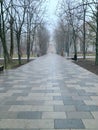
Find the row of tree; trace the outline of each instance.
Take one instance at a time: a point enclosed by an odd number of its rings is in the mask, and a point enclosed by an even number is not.
[[[98,1],[96,0],[83,0],[79,1],[75,0],[71,0],[67,1],[68,0],[62,0],[62,2],[58,4],[57,12],[57,16],[59,17],[58,27],[55,29],[54,33],[54,37],[56,41],[56,44],[57,52],[60,53],[62,48],[64,48],[64,49],[67,53],[69,56],[69,51],[72,44],[73,44],[74,50],[74,55],[77,60],[77,54],[78,44],[80,41],[83,54],[83,57],[85,60],[86,56],[86,52],[88,43],[89,44],[94,44],[96,49],[95,50],[96,54],[96,58],[95,63],[98,64]]]
[[[21,60],[23,49],[25,50],[27,57],[27,61],[29,61],[31,52],[33,53],[34,48],[35,44],[35,40],[37,41],[36,44],[37,47],[41,53],[41,54],[45,54],[46,52],[49,40],[49,33],[47,29],[46,28],[44,20],[46,8],[46,0],[0,0],[0,48],[1,46],[3,48],[3,52],[5,68],[7,67],[7,63],[11,61],[15,52],[17,52],[19,63],[20,64],[21,64]]]

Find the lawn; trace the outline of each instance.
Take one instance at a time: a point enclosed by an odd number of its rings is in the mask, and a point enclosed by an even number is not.
[[[19,65],[18,60],[19,59],[14,59],[9,63],[8,64],[7,69],[13,69],[18,67],[27,63],[27,59],[22,59],[21,61],[21,65]],[[3,59],[1,60],[0,58],[0,65],[4,65],[4,60]]]

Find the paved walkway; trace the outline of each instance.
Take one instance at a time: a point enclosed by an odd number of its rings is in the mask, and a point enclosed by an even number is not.
[[[8,71],[3,74],[0,74],[0,130],[56,130],[84,130],[82,129],[89,130],[98,130],[98,76],[97,76],[86,70],[61,57],[54,54],[49,54],[45,56],[40,58],[39,58],[34,61],[15,70]]]

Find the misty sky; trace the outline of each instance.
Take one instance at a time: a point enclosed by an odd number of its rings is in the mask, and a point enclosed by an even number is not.
[[[57,22],[57,16],[55,14],[58,1],[59,0],[49,0],[49,2],[48,6],[49,4],[48,9],[48,18],[49,26],[49,30],[52,31],[54,29]]]

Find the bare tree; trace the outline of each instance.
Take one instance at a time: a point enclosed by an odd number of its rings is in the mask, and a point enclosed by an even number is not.
[[[26,14],[27,18],[27,61],[29,61],[30,55],[30,50],[34,51],[33,50],[33,46],[35,35],[35,34],[37,27],[38,26],[42,23],[45,11],[45,7],[42,5],[45,5],[46,0],[42,0],[38,1],[27,0],[27,14],[26,12],[27,16]]]
[[[5,14],[6,10],[4,6],[5,1],[4,0],[0,0],[0,10],[1,8],[0,13],[0,36],[3,48],[4,61],[5,67],[6,68],[7,67],[7,63],[10,59],[7,47],[7,45],[6,42],[7,44],[6,39],[6,28],[5,24],[6,26],[5,20],[6,22],[6,16],[4,16],[6,13]]]
[[[67,40],[67,33],[66,35],[67,30],[67,26],[64,26],[64,22],[63,21],[59,21],[61,22],[58,22],[58,24],[55,30],[54,31],[54,37],[56,44],[56,50],[58,54],[61,54],[63,48],[64,51],[68,51],[67,50],[66,46],[67,48],[66,44],[68,43]]]
[[[7,66],[7,62],[11,59],[12,59],[14,52],[15,45],[14,41],[17,42],[17,50],[19,62],[20,65],[21,63],[21,56],[22,56],[21,45],[24,34],[27,36],[27,46],[28,47],[23,47],[23,45],[22,43],[22,47],[26,49],[27,51],[27,60],[29,61],[30,54],[30,50],[32,50],[35,36],[36,35],[35,33],[37,29],[38,26],[43,22],[45,11],[46,10],[45,3],[48,0],[38,0],[40,1],[34,0],[16,0],[10,0],[4,1],[6,0],[0,0],[0,38],[2,43],[4,55],[5,63],[5,67]],[[10,39],[6,41],[6,35],[9,36],[10,33]],[[16,33],[16,38],[15,36]]]
[[[23,25],[25,20],[26,6],[25,0],[20,1],[22,2],[18,1],[18,5],[15,5],[17,6],[13,9],[15,9],[15,15],[16,13],[15,17],[16,15],[15,20],[15,30],[17,42],[18,54],[19,64],[21,64],[21,47],[20,43],[22,30],[23,29]]]
[[[82,2],[76,1],[78,2],[71,2],[76,4],[72,4],[72,6],[70,6],[70,12],[74,12],[74,10],[80,10],[80,12],[76,13],[78,14],[74,13],[76,19],[80,20],[80,21],[82,20],[83,22],[80,22],[79,27],[78,25],[78,30],[80,30],[83,36],[81,37],[84,39],[80,40],[83,42],[83,57],[85,60],[86,52],[86,43],[87,45],[86,40],[87,42],[86,37],[87,39],[86,25],[89,24],[92,29],[95,30],[96,36],[96,58],[95,63],[98,64],[98,31],[97,33],[98,29],[97,30],[98,26],[98,1],[96,0],[82,0]],[[61,0],[63,1],[60,6],[58,10],[59,10],[59,17],[63,17],[64,19],[64,17],[68,11],[69,10],[66,5],[66,0]],[[92,16],[96,17],[95,18],[96,24],[96,29],[93,25],[90,21],[91,21]],[[76,28],[76,26],[77,25],[73,24],[73,27]],[[71,15],[68,15],[68,19],[70,16]],[[79,35],[77,36],[81,39]],[[83,25],[83,28],[80,27]],[[80,14],[81,16],[81,17],[79,16]],[[67,3],[69,2],[68,0]],[[73,33],[74,35],[74,30]]]
[[[74,46],[74,57],[76,57],[75,59],[77,59],[77,41],[78,33],[80,24],[81,16],[82,15],[77,16],[77,14],[81,12],[81,9],[76,9],[78,10],[73,9],[72,11],[72,7],[73,7],[76,5],[72,3],[75,3],[71,1],[73,0],[68,1],[64,0],[63,1],[61,4],[59,11],[59,18],[63,20],[66,26],[65,25],[65,30],[67,26],[67,31],[66,29],[67,33],[64,35],[68,35],[67,36],[66,40],[67,42],[66,46],[68,55],[69,55],[69,46],[73,44]],[[64,29],[64,26],[63,27]],[[74,40],[71,40],[72,39]]]
[[[12,58],[13,57],[14,49],[14,23],[13,10],[13,0],[11,0],[11,4],[10,15],[10,37],[11,41],[10,48],[10,57]]]
[[[38,35],[38,43],[39,51],[40,55],[45,55],[47,52],[49,41],[50,37],[49,32],[46,28],[44,24],[42,24],[38,27],[37,31]]]

